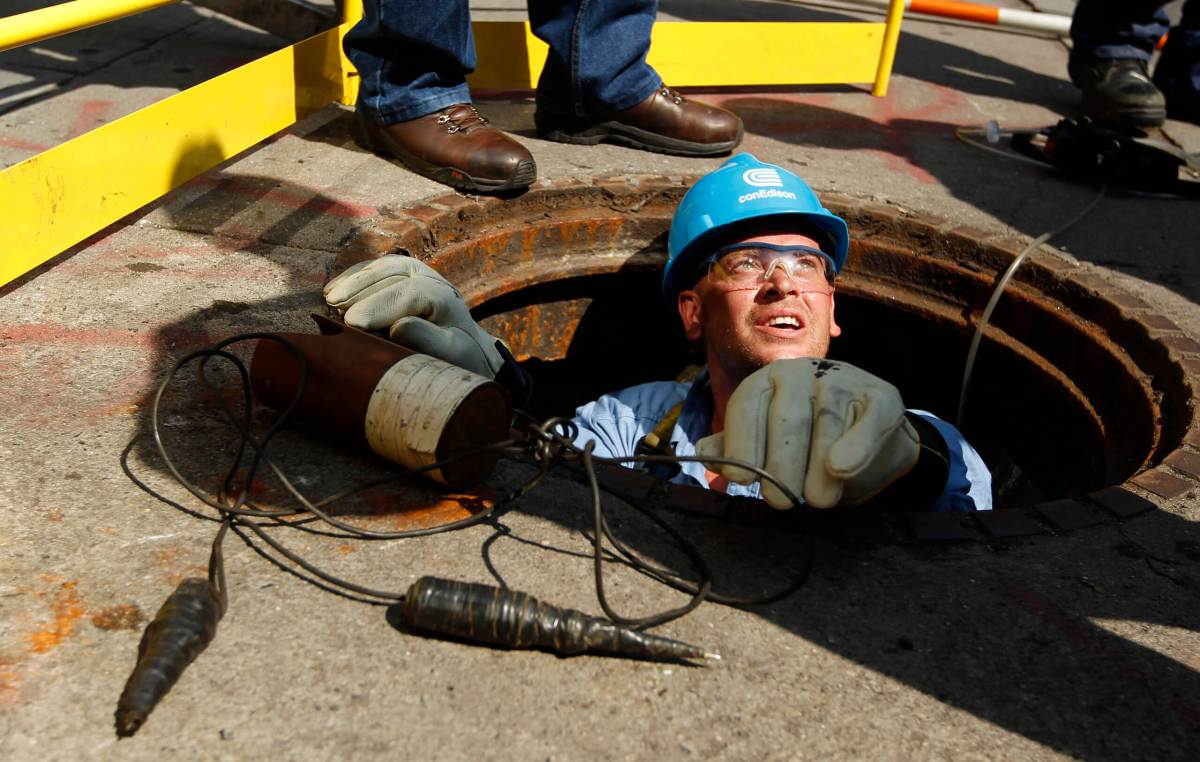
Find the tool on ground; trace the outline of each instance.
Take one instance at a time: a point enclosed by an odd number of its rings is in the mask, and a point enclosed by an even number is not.
[[[1121,129],[1100,124],[1085,117],[1075,119],[1063,119],[1054,126],[1035,130],[1011,131],[1011,148],[1021,154],[1052,166],[1072,178],[1146,192],[1200,197],[1200,156],[1188,153],[1162,140],[1152,138],[1144,131],[1133,129]],[[1181,179],[1181,172],[1195,179]]]
[[[661,660],[719,659],[718,655],[679,641],[643,632],[574,610],[547,604],[525,593],[486,585],[423,576],[409,588],[403,606],[404,623],[417,629],[469,640],[514,648],[544,648],[566,656],[590,651]]]
[[[258,400],[279,411],[286,408],[303,385],[295,415],[319,426],[323,434],[337,441],[369,446],[376,454],[413,469],[506,439],[512,415],[506,393],[499,384],[470,371],[317,315],[312,315],[322,334],[279,333],[303,353],[307,363],[303,366],[288,347],[275,340],[259,340],[252,359],[250,373],[253,390]],[[487,451],[427,472],[430,477],[451,487],[467,487],[488,477],[500,454]],[[302,386],[303,368],[307,368],[308,378]]]
[[[139,645],[137,662],[118,701],[115,724],[118,737],[130,737],[137,732],[157,704],[174,685],[187,667],[213,640],[219,622],[228,606],[221,544],[229,525],[229,520],[223,522],[212,545],[207,578],[185,578],[162,605],[144,631]]]
[[[479,437],[483,444],[446,448],[446,458],[430,462],[424,450],[419,465],[320,500],[309,500],[266,453],[274,437],[293,415],[306,414],[355,442],[366,437],[353,425],[363,418],[330,411],[341,384],[350,379],[357,411],[391,366],[417,355],[380,339],[318,317],[323,336],[260,333],[235,336],[181,358],[162,381],[153,401],[151,423],[157,450],[168,472],[197,499],[219,513],[221,525],[213,544],[208,580],[189,579],[166,601],[142,638],[138,663],[117,706],[117,735],[133,735],[190,662],[211,642],[227,601],[220,542],[230,529],[257,552],[303,580],[347,598],[400,610],[409,628],[513,648],[537,647],[565,655],[589,652],[671,661],[720,658],[715,653],[642,630],[682,617],[707,600],[741,607],[779,600],[799,588],[812,570],[813,534],[799,533],[795,578],[769,594],[745,597],[713,592],[711,572],[695,545],[656,512],[632,502],[624,502],[668,533],[692,564],[697,579],[647,563],[613,533],[604,516],[595,463],[699,461],[697,457],[641,455],[620,459],[593,458],[590,445],[579,449],[571,421],[554,418],[539,423],[530,418],[506,441],[492,441],[492,432]],[[593,562],[597,598],[608,619],[549,605],[526,594],[479,584],[423,577],[405,593],[371,588],[335,576],[287,547],[268,530],[301,529],[314,520],[332,526],[332,535],[366,540],[411,538],[477,525],[533,490],[557,463],[581,467],[591,492]],[[449,484],[452,464],[482,457],[493,465],[497,454],[536,465],[539,472],[488,508],[441,526],[390,532],[368,530],[331,514],[326,508],[363,490],[418,473],[439,471]],[[161,406],[165,392],[182,368],[199,360],[200,381],[241,437],[241,443],[218,495],[213,496],[181,474],[162,436]],[[691,597],[683,606],[642,617],[622,617],[613,610],[604,593],[605,540],[630,567]],[[265,465],[302,508],[262,508],[253,503],[257,472]],[[210,360],[231,363],[240,377],[245,404],[240,417],[205,372]],[[139,488],[168,505],[199,518],[211,519],[161,494],[134,475],[128,461],[136,436],[121,453],[122,468]],[[261,437],[253,432],[252,386],[257,397],[283,411]],[[801,504],[788,486],[755,464],[715,457],[709,460],[738,465],[770,483],[797,506]],[[258,340],[252,371],[227,347],[250,340]],[[495,417],[495,399],[482,407]],[[345,407],[348,395],[342,393],[337,402]],[[423,387],[414,385],[403,392],[419,392]],[[508,407],[502,418],[508,427]]]

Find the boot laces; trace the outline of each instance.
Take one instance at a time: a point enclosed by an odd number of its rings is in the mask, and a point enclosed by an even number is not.
[[[472,128],[489,124],[489,120],[481,114],[477,110],[472,104],[456,104],[443,110],[436,120],[438,124],[445,125],[447,133],[467,132]]]
[[[684,100],[683,96],[670,88],[664,84],[661,86],[659,91],[664,97],[672,99],[675,104],[677,105],[681,104]]]

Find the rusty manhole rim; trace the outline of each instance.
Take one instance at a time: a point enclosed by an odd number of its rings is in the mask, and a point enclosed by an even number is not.
[[[382,214],[358,229],[334,264],[334,273],[357,261],[397,252],[408,253],[444,270],[473,308],[526,287],[562,278],[661,268],[662,253],[630,251],[627,244],[616,257],[590,256],[586,263],[554,260],[522,263],[519,277],[496,281],[486,269],[507,255],[485,229],[502,232],[500,242],[513,250],[513,240],[523,237],[526,251],[535,241],[538,224],[558,230],[567,240],[569,229],[586,228],[595,235],[640,243],[648,250],[683,193],[699,176],[620,175],[591,178],[564,178],[536,182],[525,194],[509,199],[448,193]],[[1200,345],[1142,300],[1042,245],[1018,271],[1013,285],[1025,284],[1036,297],[1040,289],[1072,294],[1090,314],[1080,318],[1094,322],[1110,343],[1138,358],[1134,365],[1157,400],[1153,449],[1129,478],[1079,495],[995,511],[964,514],[917,512],[898,514],[917,539],[992,541],[1062,532],[1133,517],[1200,486],[1200,428],[1194,403],[1200,383]],[[887,235],[903,229],[909,244],[918,239],[938,251],[937,264],[997,277],[1027,244],[1028,239],[950,222],[943,218],[840,193],[821,192],[822,203],[851,222],[852,238],[863,246],[888,247]],[[766,513],[760,503],[684,485],[666,485],[640,472],[619,468],[605,479],[607,486],[628,497],[670,507],[692,506],[695,512],[737,520]],[[870,282],[872,272],[857,291],[858,298],[895,299],[884,284]],[[445,266],[466,250],[485,266],[465,274]],[[922,289],[907,281],[907,289],[918,294]],[[850,273],[857,257],[852,248]]]

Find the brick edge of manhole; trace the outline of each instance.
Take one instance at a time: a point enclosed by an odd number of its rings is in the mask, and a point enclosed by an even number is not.
[[[896,525],[918,541],[949,542],[994,542],[1061,534],[1138,517],[1200,488],[1200,429],[1195,402],[1200,385],[1200,344],[1148,303],[1094,271],[1044,245],[1032,251],[1023,267],[1026,279],[1064,281],[1104,301],[1143,338],[1160,346],[1165,364],[1173,365],[1189,395],[1186,403],[1193,414],[1177,447],[1121,484],[1107,486],[1079,498],[1060,499],[1017,508],[966,514],[915,512],[891,514],[879,535],[889,535]],[[565,197],[634,213],[650,198],[677,199],[700,175],[623,175],[557,178],[536,181],[525,194],[506,199],[450,192],[397,209],[387,209],[354,232],[332,268],[333,274],[358,261],[401,251],[418,256],[436,251],[446,231],[497,215],[504,209],[531,209]],[[643,473],[625,469],[613,473],[606,469],[598,475],[605,487],[623,498],[741,523],[778,525],[789,523],[783,513],[763,508],[761,503],[682,485],[666,485]],[[889,204],[836,192],[818,193],[827,208],[844,216],[867,215],[881,224],[900,225],[920,236],[938,236],[967,248],[988,249],[1010,261],[1026,248],[1029,240]]]

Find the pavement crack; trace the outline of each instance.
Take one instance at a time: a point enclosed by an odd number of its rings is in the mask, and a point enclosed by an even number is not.
[[[1134,560],[1141,560],[1150,571],[1156,575],[1164,578],[1176,585],[1188,589],[1196,589],[1200,586],[1191,576],[1176,567],[1183,566],[1181,562],[1159,556],[1152,552],[1141,543],[1130,537],[1125,528],[1119,525],[1114,525],[1119,534],[1126,539],[1112,548],[1121,555]]]
[[[1175,569],[1169,568],[1168,564],[1176,565],[1170,562],[1164,562],[1160,559],[1148,557],[1145,560],[1147,567],[1155,574],[1168,580],[1178,586],[1187,589],[1196,589],[1198,586],[1195,580],[1190,576]]]

